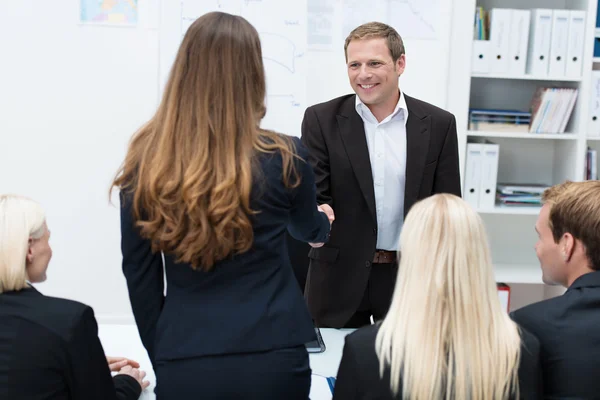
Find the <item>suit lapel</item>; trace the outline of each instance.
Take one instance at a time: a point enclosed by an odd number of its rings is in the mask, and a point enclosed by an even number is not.
[[[356,111],[355,106],[355,96],[350,96],[340,109],[337,119],[341,137],[353,170],[370,212],[376,223],[375,199],[372,172],[364,127],[364,123]]]
[[[405,216],[411,206],[417,201],[418,197],[428,150],[430,137],[430,116],[423,113],[417,101],[410,97],[405,95],[405,98],[409,114],[406,126],[406,140],[407,144],[406,155],[406,173],[405,188],[404,211]]]

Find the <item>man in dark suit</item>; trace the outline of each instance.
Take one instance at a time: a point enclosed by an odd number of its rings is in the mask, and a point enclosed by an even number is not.
[[[396,249],[404,217],[415,201],[443,191],[461,196],[455,119],[453,115],[432,105],[405,95],[399,90],[398,80],[405,67],[404,45],[400,36],[392,27],[379,23],[368,23],[353,30],[346,40],[345,47],[349,78],[356,95],[347,95],[307,108],[302,125],[302,140],[310,151],[310,162],[315,171],[319,204],[330,204],[336,215],[328,244],[310,249],[310,265],[305,292],[310,311],[317,325],[325,327],[359,327],[370,323],[371,316],[377,320],[382,319],[389,308],[397,271]]]
[[[541,266],[544,283],[563,286],[568,288],[563,295],[524,307],[512,313],[513,320],[538,337],[541,345],[541,356],[544,386],[544,399],[596,399],[600,397],[600,287],[600,181],[580,182],[568,182],[548,188],[543,195],[543,205],[535,226],[539,238],[535,248]]]

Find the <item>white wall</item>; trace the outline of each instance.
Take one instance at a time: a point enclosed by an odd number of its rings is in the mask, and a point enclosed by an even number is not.
[[[120,263],[118,207],[109,206],[108,197],[109,184],[123,157],[129,137],[151,114],[157,100],[157,31],[144,28],[146,15],[140,14],[140,28],[105,28],[78,25],[78,1],[0,0],[0,150],[0,193],[10,192],[27,195],[41,202],[47,213],[54,256],[50,266],[47,283],[37,286],[46,294],[71,298],[92,305],[98,315],[119,318],[130,315],[130,308]]]
[[[140,0],[140,25],[131,29],[78,25],[78,1],[0,0],[0,172],[0,193],[15,193],[27,195],[39,201],[47,211],[54,257],[50,265],[47,282],[37,286],[45,294],[75,299],[92,306],[101,322],[131,320],[131,312],[121,268],[118,203],[111,207],[108,202],[108,189],[112,178],[124,156],[128,140],[134,131],[150,117],[158,101],[159,42],[157,0]],[[406,40],[407,68],[399,86],[408,94],[445,108],[447,93],[451,8],[453,0],[440,0],[438,40]],[[335,52],[309,52],[307,84],[309,105],[351,92],[346,75],[342,41]]]

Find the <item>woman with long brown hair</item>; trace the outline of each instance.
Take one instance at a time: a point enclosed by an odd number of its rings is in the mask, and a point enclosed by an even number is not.
[[[121,190],[121,221],[123,269],[138,330],[156,371],[158,399],[216,398],[276,399],[307,399],[310,386],[310,369],[304,344],[314,338],[312,322],[289,263],[285,241],[286,229],[299,240],[321,243],[328,239],[332,209],[326,214],[317,209],[314,176],[310,166],[306,163],[307,153],[299,140],[259,128],[266,111],[264,104],[266,88],[260,41],[257,31],[243,18],[216,12],[203,15],[190,26],[179,49],[157,113],[133,136],[124,163],[113,184]],[[164,295],[163,265],[167,284]]]

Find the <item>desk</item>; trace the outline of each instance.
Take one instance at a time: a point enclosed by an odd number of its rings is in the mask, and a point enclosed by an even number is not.
[[[146,379],[152,384],[141,394],[140,400],[155,400],[154,390],[156,378],[146,351],[141,342],[136,325],[130,325],[103,324],[99,326],[99,336],[106,354],[112,356],[121,356],[130,358],[139,362],[142,367],[139,367],[147,373]],[[324,376],[336,376],[341,358],[345,336],[353,331],[353,329],[321,329],[321,331],[326,348],[326,352],[315,354],[310,354],[310,365],[313,373]],[[311,398],[311,400],[322,400],[318,398]]]

